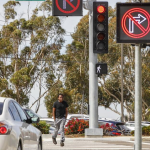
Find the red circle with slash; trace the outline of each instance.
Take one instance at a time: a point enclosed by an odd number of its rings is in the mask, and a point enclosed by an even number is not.
[[[77,5],[75,6],[69,1],[71,0],[66,0],[66,1],[72,8],[72,10],[68,11],[66,11],[59,6],[58,0],[56,0],[56,5],[57,7],[61,12],[69,14],[75,12],[78,8],[80,4],[80,0],[77,0]]]
[[[121,23],[122,28],[126,35],[130,36],[128,37],[137,38],[141,38],[148,34],[150,30],[150,17],[149,13],[145,10],[140,8],[133,8],[129,10],[123,15]],[[145,28],[135,20],[131,14],[131,13],[135,13],[136,12],[144,14],[147,19],[148,24],[146,28]],[[136,26],[143,32],[139,34],[136,34],[130,33],[126,26],[126,22],[127,18],[131,19],[131,21],[133,21]]]

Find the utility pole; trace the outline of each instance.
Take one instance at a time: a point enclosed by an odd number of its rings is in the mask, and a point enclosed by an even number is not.
[[[85,136],[88,137],[99,137],[103,135],[103,130],[99,128],[98,127],[98,77],[95,73],[95,68],[97,61],[97,54],[95,53],[93,53],[93,1],[95,0],[88,0],[85,4],[84,8],[89,10],[89,107],[90,111],[89,116],[89,129],[85,129]]]

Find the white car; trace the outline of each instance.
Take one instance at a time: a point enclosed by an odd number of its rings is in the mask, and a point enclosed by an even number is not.
[[[130,122],[126,122],[125,125],[125,126],[131,130],[132,131],[136,130],[135,129],[135,122],[133,121],[128,121]],[[143,122],[142,120],[141,125],[141,127],[148,126],[150,125],[150,123],[148,122]]]
[[[41,119],[40,117],[40,121],[46,121],[47,125],[48,123],[49,125],[54,127],[54,119],[52,118],[46,118],[42,117]]]
[[[83,114],[68,114],[65,125],[67,125],[67,124],[69,121],[70,120],[74,118],[76,118],[86,120],[88,121],[89,119],[89,115]]]
[[[32,122],[36,122],[34,117],[33,120],[29,117],[24,111],[20,105],[14,100],[10,98],[8,98],[0,97],[0,150],[42,150],[42,135],[40,131],[38,129],[31,125]],[[36,119],[39,120],[39,118]]]
[[[125,126],[132,131],[135,130],[135,123],[133,122],[127,122],[126,121]]]
[[[142,121],[142,125],[145,126],[150,126],[150,122],[146,121]]]
[[[73,118],[78,118],[79,119],[80,118],[85,119],[89,119],[89,115],[81,114],[68,114],[67,119],[67,120],[71,120]]]

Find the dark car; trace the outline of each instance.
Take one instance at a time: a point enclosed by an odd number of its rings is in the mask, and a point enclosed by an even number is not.
[[[125,135],[131,135],[131,130],[130,130],[126,127],[124,122],[115,121],[111,120],[98,120],[98,122],[100,126],[103,125],[109,124],[111,126],[112,130],[113,131],[109,131],[108,135],[122,135],[120,134]]]

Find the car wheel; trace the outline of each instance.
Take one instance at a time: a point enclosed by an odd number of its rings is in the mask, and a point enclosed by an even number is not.
[[[22,150],[20,142],[19,142],[17,150]]]
[[[42,146],[40,141],[38,145],[38,150],[42,150]]]

